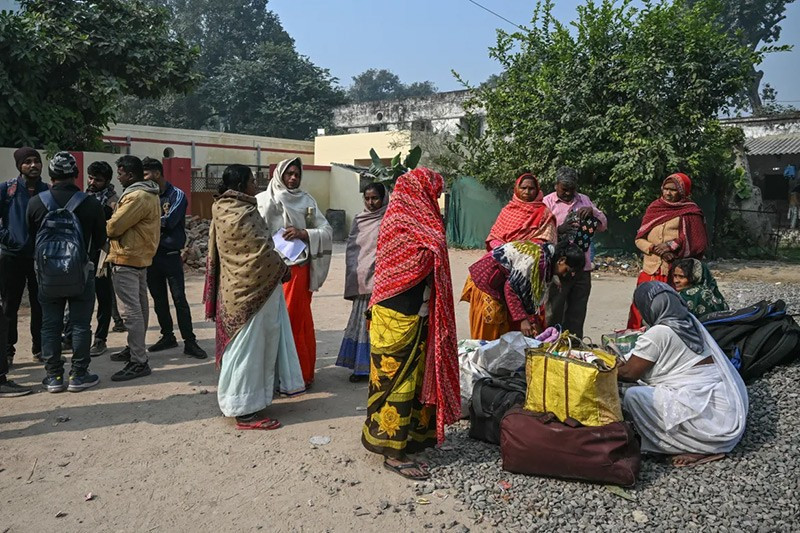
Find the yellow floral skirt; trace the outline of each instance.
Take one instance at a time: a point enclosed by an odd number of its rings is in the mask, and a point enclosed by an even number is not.
[[[425,356],[428,325],[428,318],[415,315],[408,315],[377,305],[373,305],[370,330],[371,354],[367,416],[362,433],[362,443],[370,451],[390,457],[400,457],[407,453],[413,454],[436,444],[436,419],[434,406],[424,405],[419,401],[425,370]]]

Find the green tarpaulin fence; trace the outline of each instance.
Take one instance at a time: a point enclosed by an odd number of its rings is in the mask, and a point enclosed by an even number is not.
[[[460,177],[451,185],[447,214],[447,237],[450,245],[462,248],[481,249],[485,246],[485,240],[500,211],[510,198],[498,194],[488,189],[472,177]],[[595,235],[595,252],[600,255],[636,252],[633,240],[641,222],[640,218],[624,221],[607,212],[609,225],[608,231]],[[705,213],[707,228],[713,228],[715,213],[715,200],[713,196],[706,195],[695,199]]]

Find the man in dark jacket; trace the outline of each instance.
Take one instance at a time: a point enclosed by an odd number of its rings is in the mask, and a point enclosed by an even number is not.
[[[161,338],[149,348],[150,353],[177,347],[167,291],[168,286],[176,311],[178,325],[184,342],[184,354],[201,360],[208,356],[198,344],[193,330],[191,312],[186,298],[183,265],[181,251],[186,244],[185,221],[187,206],[187,201],[185,193],[168,182],[163,175],[163,167],[160,161],[147,157],[142,162],[146,179],[158,184],[160,191],[161,213],[161,231],[159,245],[152,264],[147,270],[147,282],[161,330]]]
[[[72,392],[79,392],[99,383],[99,376],[89,373],[91,334],[91,320],[94,309],[95,295],[95,266],[99,260],[100,247],[106,243],[106,222],[103,208],[95,198],[87,196],[75,209],[74,213],[80,223],[84,244],[91,264],[83,292],[79,296],[64,298],[53,298],[39,293],[43,314],[42,345],[47,375],[43,382],[49,392],[61,392],[68,388]],[[53,184],[50,193],[58,206],[64,208],[76,193],[82,193],[75,183],[78,173],[78,169],[75,158],[67,152],[58,152],[51,161],[48,170]],[[62,341],[61,336],[65,308],[69,304],[72,327],[72,338],[73,354],[68,386],[64,381],[64,364],[61,358]],[[49,211],[41,197],[35,197],[28,205],[27,217],[31,238],[34,242],[44,220]]]
[[[30,328],[32,339],[32,352],[36,360],[41,360],[41,346],[40,333],[42,322],[42,314],[38,299],[38,288],[33,263],[33,242],[30,238],[26,218],[26,212],[30,199],[48,189],[41,179],[42,162],[40,154],[34,149],[29,147],[22,147],[14,152],[16,166],[20,173],[18,177],[0,185],[0,273],[0,298],[8,325],[8,332],[6,353],[1,355],[8,357],[8,364],[12,362],[16,352],[15,348],[18,338],[18,312],[26,285],[28,289],[31,315]]]

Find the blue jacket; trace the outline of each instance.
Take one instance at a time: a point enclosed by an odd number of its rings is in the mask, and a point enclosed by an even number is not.
[[[33,257],[34,251],[34,244],[29,234],[26,215],[28,204],[31,199],[23,176],[18,177],[0,184],[0,251],[5,255],[28,257]],[[48,186],[39,180],[35,187],[36,194],[48,190]]]
[[[157,253],[167,253],[182,250],[186,243],[185,220],[188,202],[185,193],[167,181],[164,192],[160,194],[160,200],[162,213],[161,220],[161,231],[159,247]]]

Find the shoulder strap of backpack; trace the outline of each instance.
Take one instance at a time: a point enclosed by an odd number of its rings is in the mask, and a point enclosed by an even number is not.
[[[60,208],[54,198],[50,190],[41,192],[39,195],[43,204],[48,211],[54,211]]]
[[[74,214],[75,209],[89,196],[85,193],[80,191],[74,194],[70,199],[64,208]]]
[[[487,381],[491,381],[491,378],[480,378],[474,385],[472,393],[472,406],[475,412],[475,415],[481,418],[485,418],[487,416],[483,408],[482,401],[482,396],[481,394],[483,386],[485,385]]]

